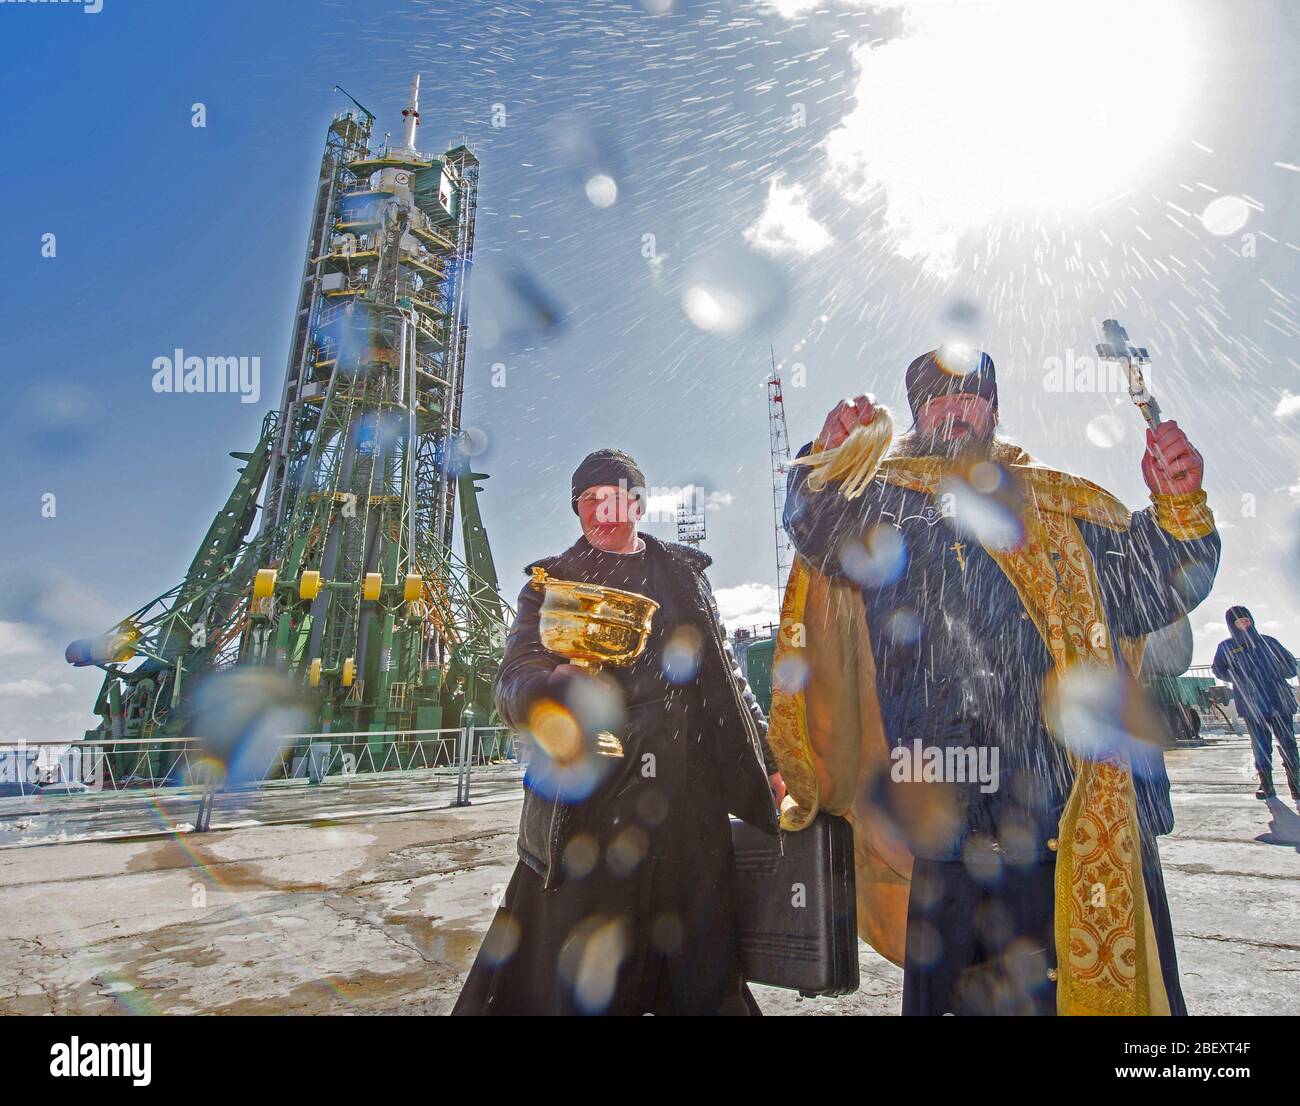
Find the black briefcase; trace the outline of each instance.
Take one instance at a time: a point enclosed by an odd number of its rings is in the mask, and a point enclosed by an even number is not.
[[[853,834],[851,825],[843,818],[821,813],[807,829],[772,836],[732,818],[731,825],[737,875],[739,945],[743,976],[750,982],[796,990],[807,996],[848,994],[859,987]]]

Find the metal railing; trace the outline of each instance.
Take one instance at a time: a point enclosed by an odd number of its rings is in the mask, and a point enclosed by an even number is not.
[[[473,772],[492,770],[495,776],[522,774],[527,749],[517,734],[502,726],[469,726],[439,729],[282,735],[238,750],[228,759],[214,758],[208,742],[200,738],[126,738],[103,741],[0,741],[0,785],[20,785],[0,788],[0,798],[48,794],[70,795],[165,788],[198,789],[202,815],[214,792],[229,788],[273,790],[298,784],[312,785],[396,776],[456,776],[456,806],[468,805]]]

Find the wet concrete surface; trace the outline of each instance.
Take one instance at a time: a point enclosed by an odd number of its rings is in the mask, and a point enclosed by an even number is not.
[[[441,1014],[450,1009],[514,864],[519,797],[518,773],[489,769],[476,784],[473,806],[453,808],[454,779],[416,776],[243,796],[219,807],[210,833],[173,832],[192,821],[193,801],[175,796],[154,804],[146,795],[73,797],[53,813],[0,814],[0,922],[0,1013]],[[1178,829],[1160,841],[1185,990],[1192,1013],[1300,1015],[1300,819],[1291,800],[1255,801],[1248,741],[1229,736],[1168,754]],[[898,1013],[902,972],[860,944],[861,989],[839,999],[802,999],[790,992],[754,988],[765,1013]]]

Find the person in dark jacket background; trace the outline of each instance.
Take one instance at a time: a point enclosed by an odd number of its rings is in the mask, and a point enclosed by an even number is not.
[[[726,641],[707,578],[708,555],[690,547],[662,542],[635,528],[644,511],[645,479],[633,459],[621,450],[600,450],[586,457],[572,476],[571,501],[584,533],[568,551],[533,563],[554,579],[599,584],[647,596],[659,603],[644,652],[627,667],[606,667],[597,677],[545,650],[538,635],[542,592],[524,586],[494,689],[498,709],[506,723],[555,751],[542,720],[560,717],[590,738],[598,731],[612,731],[623,746],[622,758],[595,755],[592,742],[570,763],[537,750],[529,763],[518,845],[520,859],[453,1012],[457,1014],[758,1014],[741,974],[734,919],[734,862],[728,813],[775,834],[783,784],[766,744],[766,721]]]
[[[1297,659],[1274,638],[1259,633],[1250,611],[1245,606],[1233,606],[1224,615],[1231,635],[1217,647],[1212,669],[1216,677],[1232,684],[1235,704],[1251,735],[1255,767],[1259,777],[1258,799],[1275,797],[1272,775],[1272,741],[1277,741],[1292,798],[1300,802],[1300,762],[1294,728],[1297,701],[1289,680],[1297,676]]]

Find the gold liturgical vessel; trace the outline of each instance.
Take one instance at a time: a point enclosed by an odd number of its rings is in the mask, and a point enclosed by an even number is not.
[[[559,580],[549,577],[542,567],[533,567],[531,587],[544,593],[539,622],[539,637],[544,648],[593,673],[605,665],[626,666],[642,654],[647,643],[654,613],[659,609],[659,604],[646,596],[597,584]],[[614,734],[602,733],[597,736],[597,754],[621,758],[624,752],[621,743]],[[572,754],[577,754],[576,733],[574,741],[553,742],[538,733],[539,743],[558,759],[570,759],[549,745],[572,746]]]

